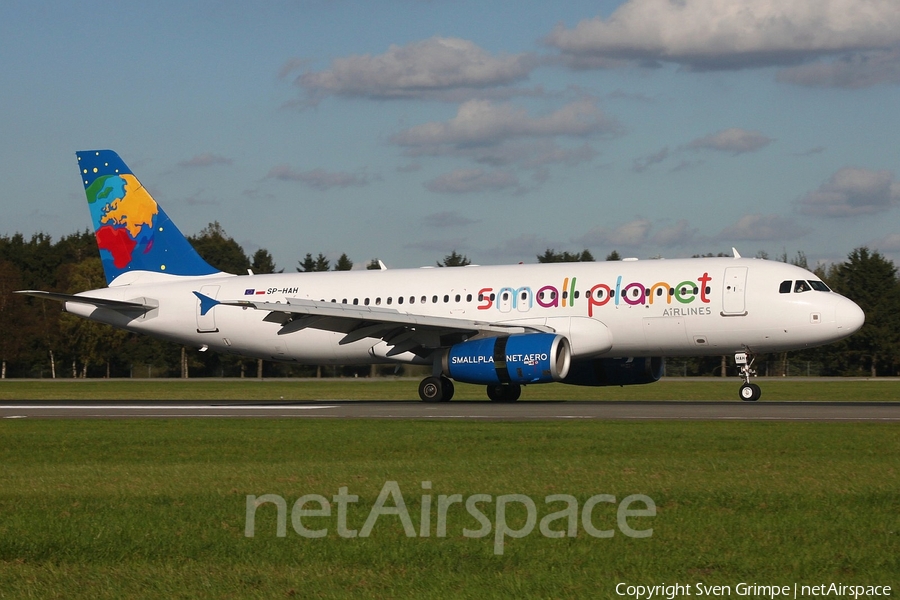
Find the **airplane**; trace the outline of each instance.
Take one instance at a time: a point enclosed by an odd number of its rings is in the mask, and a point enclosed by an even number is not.
[[[755,402],[761,395],[752,364],[756,354],[797,350],[835,342],[856,332],[864,324],[864,312],[852,301],[830,290],[815,274],[792,264],[741,257],[735,249],[732,257],[646,260],[405,269],[236,275],[219,271],[204,261],[118,155],[109,149],[76,152],[108,287],[72,295],[27,289],[18,293],[64,302],[65,311],[116,327],[207,350],[275,361],[341,365],[387,363],[431,366],[431,373],[417,388],[422,401],[449,401],[454,393],[454,381],[484,385],[490,401],[518,401],[523,386],[552,382],[586,386],[603,386],[653,383],[661,378],[665,357],[734,355],[742,381],[739,398]]]

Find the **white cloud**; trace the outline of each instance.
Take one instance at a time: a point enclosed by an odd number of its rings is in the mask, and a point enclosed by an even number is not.
[[[558,145],[553,140],[546,139],[542,140],[514,140],[491,146],[463,146],[448,149],[443,154],[469,158],[478,163],[496,167],[517,164],[526,169],[536,169],[553,164],[564,164],[568,166],[573,166],[591,160],[599,154],[590,144],[586,143],[574,148],[565,148]]]
[[[278,72],[278,77],[282,78],[286,77],[293,72],[304,69],[312,62],[308,59],[297,58],[293,58],[286,61]]]
[[[394,98],[427,97],[436,93],[463,88],[476,89],[507,85],[527,78],[536,63],[535,57],[527,54],[493,56],[472,42],[457,38],[434,37],[403,46],[391,45],[383,55],[356,55],[334,59],[328,71],[306,72],[297,78],[296,83],[306,90],[312,100],[328,95],[338,95],[377,98]]]
[[[211,153],[202,153],[179,163],[179,166],[186,167],[203,167],[217,165],[228,165],[232,164],[232,160],[217,154]]]
[[[900,233],[892,233],[877,239],[870,242],[867,246],[883,252],[896,252],[900,251]]]
[[[900,49],[891,51],[868,52],[845,55],[831,61],[806,64],[781,70],[776,76],[778,81],[809,87],[834,87],[850,89],[864,88],[883,83],[900,83]]]
[[[698,229],[690,227],[688,221],[682,219],[671,225],[666,226],[658,230],[651,236],[650,240],[653,244],[664,247],[683,246],[691,243],[696,240]]]
[[[578,243],[590,247],[606,246],[623,247],[636,247],[646,243],[652,224],[648,219],[640,217],[612,229],[601,227],[594,228],[584,235],[573,240]]]
[[[525,233],[513,238],[502,241],[498,246],[486,249],[482,252],[487,260],[498,263],[523,262],[531,263],[536,261],[537,256],[543,254],[546,249],[557,247],[561,245],[546,238],[533,234]]]
[[[651,166],[663,162],[669,155],[669,149],[667,145],[659,151],[653,154],[647,156],[634,159],[632,167],[632,170],[636,172],[643,172]]]
[[[426,183],[425,187],[430,191],[437,193],[461,194],[488,191],[497,191],[509,188],[518,188],[519,184],[517,177],[508,171],[486,171],[482,169],[458,169],[440,176]]]
[[[848,52],[893,48],[900,44],[900,3],[890,0],[628,0],[606,19],[598,17],[584,20],[571,29],[559,24],[546,39],[547,43],[560,49],[574,68],[593,68],[607,66],[621,60],[649,63],[672,62],[696,69],[733,69],[777,65],[789,65],[826,56],[833,56]]]
[[[463,253],[467,252],[469,247],[467,238],[463,237],[436,239],[431,237],[425,240],[416,242],[411,242],[404,244],[404,248],[436,253],[443,257],[447,255],[453,250]],[[427,266],[435,266],[433,262]]]
[[[693,140],[686,146],[691,149],[709,149],[736,155],[759,150],[773,142],[773,138],[768,137],[759,132],[746,130],[738,128],[731,128]]]
[[[798,201],[799,210],[802,214],[833,217],[846,217],[885,212],[900,202],[900,183],[894,181],[893,174],[887,170],[874,171],[862,168],[847,167],[839,170],[817,189],[810,192]]]
[[[324,191],[334,187],[344,188],[354,186],[366,186],[374,179],[378,179],[365,174],[355,174],[344,172],[330,172],[320,168],[306,171],[298,171],[285,164],[271,168],[266,178],[277,179],[283,181],[292,181],[301,182],[315,189]]]
[[[771,241],[792,240],[807,234],[811,229],[798,225],[794,219],[786,218],[782,215],[771,214],[767,215],[757,214],[750,214],[742,217],[734,224],[725,228],[716,236],[717,240],[726,242],[737,241]]]
[[[415,126],[393,136],[390,140],[395,144],[411,148],[420,153],[431,154],[441,154],[446,152],[446,146],[494,145],[513,138],[568,136],[581,137],[619,132],[620,127],[615,121],[605,116],[595,103],[589,100],[575,101],[550,114],[534,117],[525,110],[508,103],[498,104],[485,100],[471,100],[460,105],[456,116],[445,122],[432,122]]]

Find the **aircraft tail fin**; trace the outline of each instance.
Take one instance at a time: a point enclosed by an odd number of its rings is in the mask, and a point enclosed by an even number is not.
[[[188,276],[199,276],[220,273],[201,257],[118,155],[111,150],[90,150],[76,153],[108,286],[125,273],[134,273],[136,280],[141,272]]]

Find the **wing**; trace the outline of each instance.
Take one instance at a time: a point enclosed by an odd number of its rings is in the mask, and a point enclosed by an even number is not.
[[[309,328],[345,333],[339,344],[347,344],[367,338],[384,340],[391,348],[388,358],[409,351],[424,357],[436,348],[446,347],[472,338],[506,336],[517,333],[553,331],[547,327],[536,325],[516,325],[476,320],[429,316],[375,306],[363,306],[289,298],[283,303],[244,301],[220,301],[218,304],[269,311],[264,320],[281,324],[280,334],[287,334]]]

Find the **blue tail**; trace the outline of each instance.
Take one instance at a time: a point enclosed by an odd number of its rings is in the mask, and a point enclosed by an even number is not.
[[[208,275],[220,272],[201,258],[183,235],[115,152],[108,149],[76,152],[85,189],[106,278],[109,285],[123,273],[141,271],[186,276]]]

